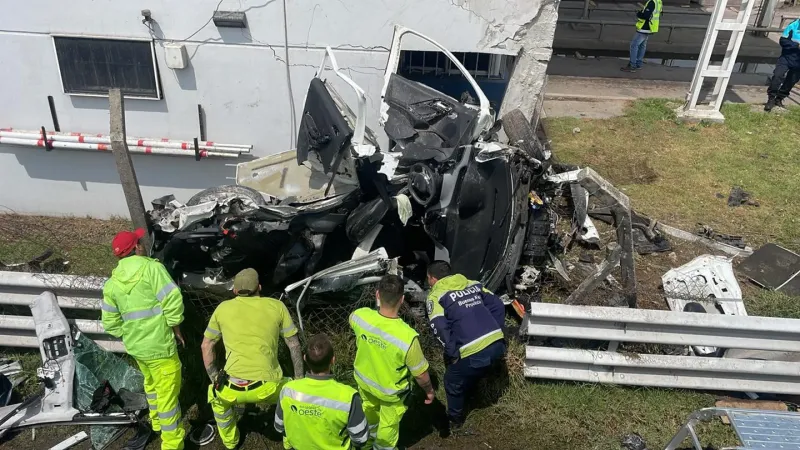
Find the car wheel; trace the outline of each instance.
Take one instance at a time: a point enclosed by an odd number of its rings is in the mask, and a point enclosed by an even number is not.
[[[514,109],[503,116],[502,121],[504,130],[509,139],[509,144],[523,149],[529,156],[541,161],[545,159],[543,151],[543,147],[529,121],[525,116],[523,112],[518,109]]]
[[[265,206],[267,203],[262,194],[254,189],[248,187],[235,185],[224,185],[206,189],[196,194],[189,199],[185,205],[192,206],[216,200],[223,195],[232,194],[249,199],[259,206]]]

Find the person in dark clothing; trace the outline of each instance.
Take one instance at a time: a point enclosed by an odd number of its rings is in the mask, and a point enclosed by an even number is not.
[[[768,112],[772,110],[775,106],[783,107],[783,100],[789,96],[791,91],[797,82],[800,81],[800,19],[797,19],[787,26],[782,35],[779,41],[782,48],[781,55],[778,60],[768,89],[768,100],[763,109]]]
[[[459,432],[465,420],[464,407],[467,393],[478,380],[488,374],[494,365],[503,361],[506,353],[506,346],[504,333],[505,307],[501,300],[478,282],[469,280],[461,274],[453,274],[449,263],[442,261],[435,261],[428,266],[428,280],[431,287],[426,304],[431,327],[443,347],[445,362],[447,366],[444,378],[444,385],[447,398],[447,412],[451,432]]]
[[[643,67],[643,61],[646,49],[647,42],[651,34],[657,33],[658,31],[662,9],[662,0],[647,0],[642,9],[636,13],[637,17],[636,30],[635,35],[630,44],[630,59],[628,65],[621,68],[622,71],[634,73]]]

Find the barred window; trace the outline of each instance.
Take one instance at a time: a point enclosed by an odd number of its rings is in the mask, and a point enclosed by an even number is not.
[[[152,42],[146,41],[88,38],[77,37],[54,37],[54,41],[64,92],[70,94],[107,95],[110,88],[120,88],[123,94],[129,97],[137,97],[157,99],[161,96],[154,56]]]

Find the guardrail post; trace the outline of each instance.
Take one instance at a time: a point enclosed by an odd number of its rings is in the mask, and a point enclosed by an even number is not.
[[[142,244],[149,250],[152,246],[146,219],[146,213],[134,167],[127,147],[126,136],[124,106],[124,100],[121,89],[109,89],[110,121],[110,138],[112,151],[115,157],[117,169],[132,222],[136,228],[143,228],[148,231],[142,239]]]
[[[637,308],[637,285],[635,272],[634,249],[632,234],[632,224],[631,214],[630,209],[612,208],[616,229],[617,239],[621,249],[620,261],[621,279],[624,291],[624,296],[630,308]]]
[[[630,203],[629,198],[618,190],[610,183],[590,168],[583,168],[578,174],[577,181],[603,205],[610,207],[614,218],[614,224],[616,228],[617,242],[621,248],[620,266],[621,270],[621,280],[624,290],[623,294],[629,307],[637,308],[637,287],[635,272],[634,247],[633,242]]]

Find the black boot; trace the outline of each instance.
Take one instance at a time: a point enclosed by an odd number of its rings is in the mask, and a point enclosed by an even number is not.
[[[775,102],[775,106],[778,107],[785,108],[784,104],[783,103],[783,99],[776,99]]]
[[[764,107],[764,111],[766,112],[770,112],[776,105],[776,98],[770,96],[767,102]]]
[[[450,419],[449,426],[449,435],[453,437],[461,437],[474,436],[475,432],[465,426],[463,420],[457,420]]]

